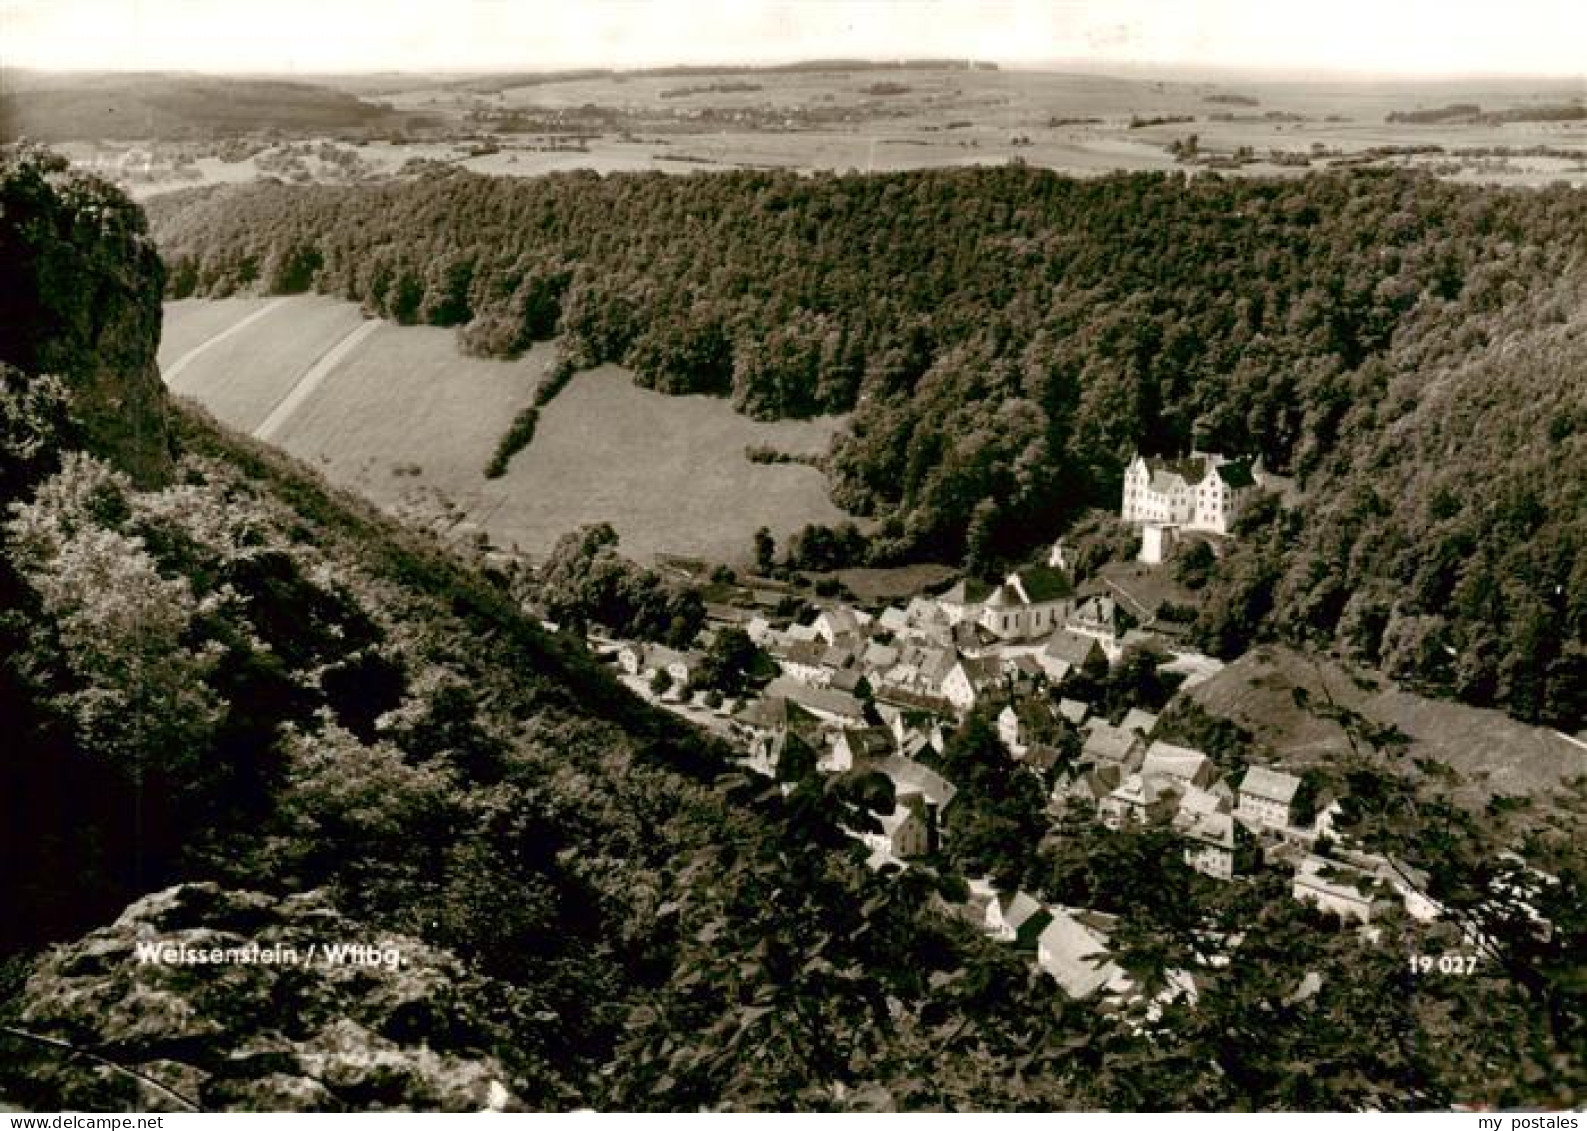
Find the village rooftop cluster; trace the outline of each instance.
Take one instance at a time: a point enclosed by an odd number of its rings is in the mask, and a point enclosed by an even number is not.
[[[1222,667],[1186,644],[1183,625],[1160,621],[1100,577],[1076,590],[1062,539],[1043,562],[1016,569],[995,585],[962,578],[946,591],[871,610],[837,600],[824,601],[807,624],[760,609],[711,606],[712,631],[739,626],[778,668],[769,684],[737,701],[692,692],[703,654],[632,641],[608,641],[605,647],[631,686],[735,742],[747,767],[772,778],[796,751],[823,773],[878,772],[893,783],[897,806],[872,829],[853,833],[869,848],[872,868],[906,868],[937,853],[959,788],[925,763],[942,751],[949,731],[976,710],[995,717],[998,737],[1021,768],[1041,780],[1054,820],[1077,802],[1089,803],[1110,830],[1141,822],[1166,822],[1179,835],[1188,865],[1219,881],[1234,882],[1263,865],[1292,870],[1292,895],[1371,934],[1373,921],[1394,904],[1422,922],[1437,918],[1441,910],[1425,893],[1426,878],[1400,861],[1340,846],[1333,830],[1339,799],[1302,799],[1303,779],[1281,768],[1252,765],[1231,781],[1205,752],[1156,737],[1158,714],[1134,705],[1114,722],[1068,690],[1092,684],[1134,648],[1164,657],[1159,670],[1192,685]],[[1140,560],[1157,564],[1185,533],[1226,538],[1235,518],[1258,490],[1289,488],[1255,463],[1195,454],[1178,462],[1135,458],[1126,476],[1120,517],[1144,529]],[[1131,993],[1129,978],[1105,956],[1112,917],[1088,908],[1047,905],[1024,891],[1001,891],[988,879],[975,879],[962,912],[991,936],[1034,952],[1034,960],[1074,998]],[[1194,994],[1194,978],[1182,972],[1168,992]]]

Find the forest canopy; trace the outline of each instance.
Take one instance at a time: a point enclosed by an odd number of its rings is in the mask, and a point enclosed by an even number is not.
[[[925,558],[1010,559],[1051,538],[1084,506],[1115,506],[1123,466],[1134,450],[1173,455],[1193,447],[1262,456],[1271,469],[1299,477],[1303,505],[1257,523],[1211,582],[1203,640],[1230,655],[1261,634],[1332,645],[1429,688],[1571,728],[1582,724],[1587,683],[1582,421],[1587,420],[1587,194],[1565,187],[1500,191],[1400,173],[1349,172],[1278,181],[1150,174],[1080,181],[1016,166],[856,176],[740,172],[690,176],[561,174],[527,180],[446,173],[365,187],[259,185],[176,194],[150,202],[174,297],[317,288],[399,321],[458,326],[469,351],[507,354],[554,335],[571,365],[621,362],[659,391],[720,393],[757,418],[853,412],[826,465],[835,501],[877,521],[869,552],[876,563]]]

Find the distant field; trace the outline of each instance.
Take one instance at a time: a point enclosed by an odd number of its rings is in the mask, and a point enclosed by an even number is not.
[[[415,157],[498,175],[531,176],[566,170],[691,172],[739,167],[875,171],[1003,163],[1014,159],[1080,177],[1122,170],[1184,170],[1167,147],[1195,137],[1199,153],[1227,175],[1295,176],[1385,147],[1443,147],[1444,153],[1378,155],[1378,163],[1412,165],[1451,178],[1522,186],[1560,179],[1587,184],[1587,121],[1389,123],[1387,116],[1469,102],[1499,113],[1583,103],[1583,84],[1557,80],[1273,81],[1159,79],[1140,69],[1121,76],[1033,71],[909,67],[887,70],[744,71],[706,76],[603,74],[535,81],[384,76],[377,82],[326,77],[295,103],[283,131],[298,141],[336,136],[357,141],[355,169],[307,158],[287,179],[332,181],[392,175]],[[140,197],[199,183],[228,183],[281,174],[277,143],[266,152],[224,160],[214,151],[159,133],[160,116],[143,116],[153,131],[147,138],[118,132],[119,141],[75,135],[63,147],[77,163],[117,179]],[[354,134],[314,127],[324,103],[376,115]],[[396,108],[390,114],[349,98],[373,90]],[[245,100],[258,98],[258,83],[244,89]]]
[[[811,522],[836,522],[845,516],[828,499],[822,475],[808,466],[752,464],[743,454],[747,445],[770,445],[787,452],[822,453],[841,420],[757,423],[734,413],[725,401],[700,397],[669,397],[638,388],[614,366],[579,375],[542,414],[536,437],[500,480],[486,480],[481,471],[514,414],[527,404],[550,359],[549,347],[539,347],[515,363],[468,358],[459,354],[450,330],[382,324],[360,339],[275,429],[272,441],[383,507],[426,521],[440,518],[477,524],[498,544],[543,555],[560,534],[586,522],[611,521],[627,553],[640,558],[660,552],[739,560],[748,558],[753,531],[765,524],[781,538]],[[170,384],[235,427],[254,432],[318,361],[364,325],[356,306],[324,298],[167,303],[162,366],[192,355]]]
[[[1495,794],[1526,794],[1555,787],[1560,781],[1587,773],[1587,751],[1552,731],[1520,723],[1498,712],[1416,695],[1379,680],[1370,687],[1358,686],[1344,670],[1326,661],[1313,662],[1283,647],[1261,647],[1246,654],[1189,693],[1208,710],[1241,723],[1288,765],[1312,765],[1350,749],[1339,725],[1298,707],[1293,691],[1303,687],[1315,704],[1331,696],[1334,702],[1380,724],[1393,724],[1411,738],[1410,757],[1438,759],[1472,780],[1468,792],[1476,800]]]

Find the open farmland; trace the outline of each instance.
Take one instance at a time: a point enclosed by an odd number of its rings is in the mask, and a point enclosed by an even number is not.
[[[212,304],[199,301],[176,303],[165,321],[169,328],[161,346],[160,361],[168,385],[176,392],[198,398],[215,416],[242,430],[253,432],[290,392],[300,376],[347,335],[357,330],[363,320],[356,306],[329,298],[315,297],[296,300],[248,300]],[[218,325],[216,306],[225,314],[235,305],[238,316]],[[199,340],[183,325],[188,319],[203,324]]]
[[[1453,179],[1520,185],[1562,180],[1587,184],[1587,119],[1507,120],[1504,115],[1583,106],[1587,91],[1579,80],[1280,80],[1221,76],[1214,81],[1137,70],[1118,75],[942,66],[722,70],[699,74],[624,72],[458,78],[394,75],[375,85],[380,103],[353,103],[351,96],[371,97],[368,77],[318,77],[320,96],[368,107],[369,119],[354,131],[325,129],[284,103],[277,131],[198,141],[187,131],[73,136],[63,148],[77,164],[115,179],[140,198],[193,184],[232,183],[267,177],[336,183],[402,175],[435,162],[495,175],[532,176],[567,170],[688,172],[728,168],[887,171],[1020,161],[1080,177],[1121,170],[1213,169],[1232,175],[1290,176],[1339,164],[1411,165]],[[1487,118],[1440,119],[1439,107],[1479,106]]]
[[[611,521],[628,554],[639,557],[665,552],[725,558],[746,558],[754,530],[765,524],[781,537],[810,522],[835,522],[844,516],[829,500],[821,472],[799,464],[758,465],[745,458],[745,447],[765,444],[790,453],[821,453],[841,421],[757,423],[735,414],[725,401],[702,397],[671,397],[635,387],[625,372],[610,366],[578,376],[542,414],[536,438],[500,480],[485,480],[482,469],[514,414],[528,403],[552,356],[544,345],[512,363],[463,357],[450,330],[366,323],[354,306],[331,299],[305,298],[168,303],[160,359],[173,390],[191,396],[232,427],[258,433],[383,507],[425,521],[477,525],[497,544],[543,555],[561,533],[587,522]]]

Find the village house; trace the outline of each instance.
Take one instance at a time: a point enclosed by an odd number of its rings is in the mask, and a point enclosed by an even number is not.
[[[1001,684],[1001,664],[995,659],[960,656],[943,678],[937,693],[962,714],[971,711],[984,693],[997,687]]]
[[[1063,759],[1063,750],[1057,746],[1042,742],[1032,742],[1017,759],[1025,766],[1033,770],[1044,773],[1054,768]]]
[[[1077,728],[1083,726],[1090,714],[1090,704],[1084,701],[1070,698],[1061,698],[1058,705],[1058,714],[1071,725]]]
[[[656,671],[665,671],[675,688],[687,687],[703,661],[703,654],[696,651],[681,652],[656,644],[647,644],[640,642],[624,642],[616,652],[618,664],[623,671],[631,676],[652,677]]]
[[[949,589],[936,598],[936,608],[940,610],[950,625],[956,625],[965,621],[975,621],[979,615],[983,604],[993,591],[992,586],[973,578],[962,578]]]
[[[1052,701],[1044,696],[1031,694],[1019,697],[999,711],[996,721],[999,738],[1003,745],[1018,760],[1035,741],[1037,735],[1055,736],[1060,728]]]
[[[957,788],[928,767],[898,754],[894,754],[871,764],[871,769],[888,777],[893,782],[896,797],[902,802],[903,798],[917,795],[921,798],[928,834],[930,851],[936,850],[941,833],[943,816],[957,794]]]
[[[775,644],[767,649],[767,653],[778,665],[784,674],[810,686],[819,687],[827,684],[830,672],[822,662],[824,651],[822,646],[812,641],[783,641]]]
[[[868,725],[864,703],[851,694],[833,689],[809,686],[786,676],[781,676],[769,683],[762,693],[764,697],[783,697],[803,708],[825,723],[833,725],[862,727]]]
[[[822,722],[817,717],[798,705],[781,696],[760,697],[745,705],[732,719],[736,730],[744,736],[751,768],[769,776],[774,776],[787,753],[789,736],[796,736],[800,742],[814,750],[821,742]]]
[[[862,696],[864,688],[869,686],[865,672],[857,666],[829,672],[826,684],[829,688],[858,696]]]
[[[1187,842],[1184,855],[1186,863],[1196,870],[1219,880],[1232,880],[1236,869],[1237,838],[1241,831],[1230,813],[1192,808],[1187,809],[1183,804],[1174,819],[1174,827]]]
[[[1125,772],[1133,772],[1139,768],[1145,746],[1144,741],[1139,735],[1111,725],[1099,718],[1092,720],[1088,727],[1081,753],[1081,761],[1095,766],[1112,765],[1118,767]]]
[[[1182,793],[1188,786],[1204,789],[1211,785],[1218,777],[1216,767],[1206,755],[1194,749],[1156,740],[1146,750],[1140,771],[1144,778],[1162,778],[1173,782]]]
[[[1106,673],[1108,662],[1105,651],[1095,638],[1059,628],[1035,656],[1048,678],[1055,685],[1063,682],[1072,672],[1079,671],[1095,678]]]
[[[933,837],[925,812],[924,799],[917,794],[900,795],[893,812],[876,817],[881,827],[879,831],[866,831],[860,835],[860,840],[885,862],[888,858],[901,861],[923,856],[931,851]]]
[[[871,617],[862,611],[843,605],[833,605],[821,611],[811,625],[817,636],[829,646],[838,643],[840,639],[856,640],[862,635],[864,630],[871,622]]]
[[[1147,822],[1173,813],[1178,806],[1179,791],[1172,781],[1159,778],[1147,779],[1139,772],[1129,774],[1118,787],[1107,795],[1099,805],[1099,812],[1105,824],[1116,830],[1127,824]]]
[[[847,772],[860,765],[885,758],[894,752],[897,744],[893,732],[885,727],[847,728],[838,730],[831,747],[818,764],[818,768],[825,772]]]
[[[1086,925],[1069,909],[1057,907],[1051,909],[1051,919],[1037,938],[1037,963],[1042,970],[1056,980],[1071,999],[1084,1000],[1105,987],[1120,991],[1127,990],[1129,982],[1122,969],[1107,956],[1107,935],[1095,926]]]
[[[860,666],[868,673],[885,673],[897,664],[901,655],[900,649],[894,645],[882,643],[873,639],[867,642],[866,646],[859,659]]]
[[[638,676],[644,669],[645,647],[642,642],[626,641],[618,647],[616,654],[618,664],[622,671],[631,676]]]
[[[1342,920],[1370,924],[1374,916],[1393,904],[1388,896],[1392,890],[1376,875],[1360,868],[1313,854],[1305,856],[1296,868],[1292,885],[1293,898],[1337,915]]]
[[[1101,803],[1120,785],[1123,776],[1120,767],[1114,764],[1084,768],[1073,774],[1060,779],[1054,786],[1050,800],[1060,811],[1072,801],[1088,802],[1100,808]]]
[[[1275,829],[1285,829],[1292,823],[1294,801],[1301,784],[1300,779],[1289,774],[1261,767],[1252,766],[1248,769],[1238,789],[1235,813],[1239,817],[1252,823]]]
[[[1028,744],[1023,740],[1026,736],[1026,728],[1014,706],[1011,704],[1004,707],[996,719],[999,740],[1015,759],[1022,756]]]
[[[1137,707],[1132,707],[1127,712],[1119,724],[1121,729],[1139,734],[1143,739],[1149,739],[1157,724],[1158,718],[1156,714]]]
[[[888,606],[877,616],[874,627],[878,631],[891,634],[895,637],[906,633],[909,627],[909,617],[907,611],[894,606]]]
[[[926,645],[911,645],[903,649],[896,664],[881,674],[881,682],[900,689],[935,698],[939,696],[942,683],[951,671],[957,659],[953,653],[947,649]]]
[[[1023,890],[1012,894],[997,894],[987,903],[984,925],[986,932],[999,941],[1012,943],[1023,948],[1034,948],[1038,938],[1051,919],[1051,915],[1041,903]]]
[[[1125,629],[1125,620],[1114,598],[1104,595],[1094,595],[1077,603],[1065,619],[1063,627],[1068,632],[1093,639],[1101,646],[1109,663],[1116,660],[1123,650],[1120,639]]]

